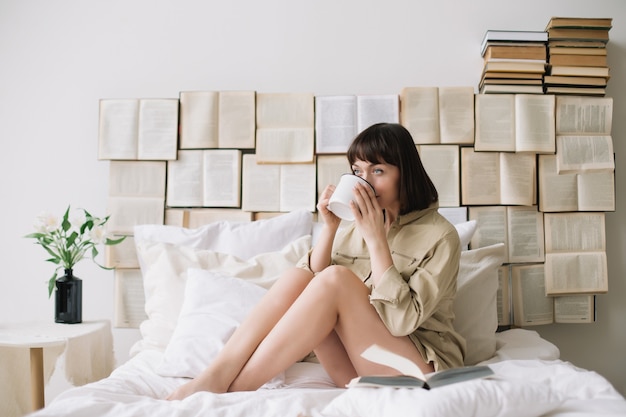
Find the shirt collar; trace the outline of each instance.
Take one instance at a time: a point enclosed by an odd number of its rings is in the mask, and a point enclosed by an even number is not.
[[[417,210],[401,215],[396,219],[396,223],[401,226],[414,221],[426,215],[434,210],[437,210],[439,206],[439,202],[433,202],[428,208],[421,210]]]

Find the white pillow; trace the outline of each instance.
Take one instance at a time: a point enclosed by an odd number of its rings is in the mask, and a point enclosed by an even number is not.
[[[313,213],[303,210],[299,210],[271,218],[250,222],[217,221],[195,229],[164,225],[138,225],[134,227],[134,237],[136,245],[146,242],[160,242],[183,246],[189,246],[196,249],[209,250],[233,255],[243,259],[248,259],[261,253],[279,251],[286,245],[303,236],[312,234],[313,220]],[[140,265],[143,269],[141,256],[139,257]]]
[[[498,271],[505,258],[505,250],[503,242],[485,247],[471,250],[463,251],[461,255],[457,284],[457,291],[453,306],[455,315],[454,328],[465,338],[467,345],[465,364],[472,365],[492,357],[496,350],[496,332],[498,323],[497,312]]]
[[[267,288],[288,268],[294,266],[300,258],[306,254],[310,248],[311,236],[306,235],[288,244],[279,252],[262,253],[250,259],[243,260],[235,256],[208,250],[201,250],[186,246],[179,246],[169,243],[145,241],[137,243],[137,254],[142,260],[143,267],[142,271],[145,297],[145,308],[148,318],[139,326],[143,338],[131,348],[131,356],[143,349],[153,349],[164,350],[169,342],[176,325],[183,301],[188,268],[198,268],[219,272],[244,279]]]
[[[454,225],[459,235],[461,246],[461,248],[467,248],[471,240],[471,239],[475,232],[477,227],[477,220],[471,220],[466,222],[462,222]]]

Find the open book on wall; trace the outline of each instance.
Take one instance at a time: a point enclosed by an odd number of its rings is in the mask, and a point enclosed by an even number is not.
[[[470,145],[474,143],[474,87],[404,87],[400,95],[400,121],[410,132],[416,144],[466,144]]]
[[[103,160],[174,160],[177,156],[178,122],[178,111],[179,103],[178,99],[101,99],[99,105],[99,136],[98,159]]]
[[[474,148],[478,151],[498,151],[544,153],[555,153],[555,95],[519,94],[477,94],[476,99],[476,132]]]
[[[612,136],[603,135],[585,136],[581,135],[575,135],[571,136],[557,136],[557,170],[558,174],[569,173],[602,172],[614,172],[615,166]]]
[[[471,147],[461,147],[461,205],[525,205],[530,206],[536,204],[536,155],[531,153],[493,152],[477,152]]]
[[[135,225],[148,223],[157,224],[163,224],[165,199],[166,179],[166,161],[110,161],[109,166],[109,188],[107,210],[111,216],[107,226],[107,231],[112,234],[132,236]],[[107,246],[108,250],[106,264],[113,264],[121,263],[128,267],[127,262],[130,262],[121,251],[130,245],[132,239],[128,238],[121,245]]]
[[[566,96],[557,96],[556,103],[556,134],[569,136],[574,135],[611,135],[612,125],[613,103],[613,99],[609,97],[588,97]]]
[[[595,321],[595,298],[591,295],[563,296],[552,297],[546,295],[544,264],[533,264],[531,265],[511,265],[511,273],[514,325],[521,327],[525,327],[555,323],[590,323]]]
[[[543,262],[545,258],[544,233],[543,213],[539,212],[536,206],[470,206],[469,211],[469,219],[477,221],[477,227],[470,242],[472,248],[484,247],[497,243],[504,243],[506,248],[504,263],[522,263]]]
[[[498,322],[498,327],[509,327],[512,322],[511,291],[510,286],[510,265],[503,265],[498,268],[498,286],[496,308],[497,308]]]
[[[309,93],[257,93],[256,110],[256,159],[258,163],[280,164],[285,163],[310,163],[314,161],[314,95]]]
[[[485,378],[494,375],[494,373],[489,366],[481,365],[453,368],[425,375],[417,365],[406,358],[381,347],[377,345],[372,345],[360,355],[367,360],[398,370],[399,375],[395,376],[379,376],[375,375],[355,377],[347,386],[348,388],[363,387],[385,387],[408,388],[416,388],[431,389],[451,384],[479,378]]]
[[[183,91],[179,93],[180,107],[180,149],[234,148],[243,149],[251,149],[255,147],[256,112],[254,91]]]
[[[168,183],[166,203],[168,207],[240,207],[241,169],[241,151],[232,149],[214,149],[210,150],[179,150],[179,160],[168,162]]]
[[[388,95],[356,95],[334,96],[315,96],[315,120],[316,154],[345,154],[352,141],[358,133],[373,124],[382,122],[399,123],[399,100],[398,95],[392,94]]]
[[[458,145],[418,145],[418,150],[425,169],[438,191],[440,207],[456,207],[460,206],[460,151]]]
[[[543,212],[588,211],[615,211],[615,180],[613,171],[595,172],[585,172],[559,173],[557,155],[539,155],[538,164],[539,209]]]
[[[351,168],[348,162],[346,155],[317,155],[316,160],[317,168],[316,172],[317,178],[317,202],[319,198],[326,186],[330,184],[337,185],[341,176],[346,173],[351,173]]]
[[[116,328],[138,328],[147,317],[145,310],[145,295],[143,283],[143,277],[138,267],[132,269],[120,268],[115,270],[114,281],[115,313],[113,323]]]
[[[357,132],[357,101],[355,95],[348,95],[344,96],[315,96],[315,121],[316,153],[321,154],[346,153]]]
[[[244,211],[237,208],[166,208],[165,213],[165,224],[180,227],[192,229],[200,227],[216,221],[248,222],[253,220],[253,213]]]
[[[357,95],[356,99],[357,103],[357,134],[372,125],[378,123],[399,123],[400,119],[399,98],[398,94],[382,94],[380,95]]]
[[[300,164],[257,164],[255,154],[244,154],[243,158],[242,185],[242,210],[253,212],[287,212],[302,209],[314,212],[316,203],[316,163]]]
[[[598,213],[548,213],[544,214],[546,259],[545,264],[545,291],[547,295],[598,294],[608,292],[608,278],[606,248],[605,213]]]

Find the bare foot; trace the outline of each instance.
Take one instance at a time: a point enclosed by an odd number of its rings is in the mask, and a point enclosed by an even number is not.
[[[197,392],[203,391],[215,393],[227,393],[228,387],[223,388],[218,384],[215,383],[220,380],[215,375],[211,374],[210,368],[208,368],[197,377],[179,387],[166,398],[168,400],[181,400]]]

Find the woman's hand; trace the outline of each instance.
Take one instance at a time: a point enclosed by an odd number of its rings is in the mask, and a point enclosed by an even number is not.
[[[325,224],[335,229],[337,229],[341,221],[342,220],[328,209],[329,200],[334,192],[336,187],[332,185],[327,185],[321,194],[317,205],[317,209],[318,213],[322,218]]]
[[[354,216],[357,227],[360,231],[368,247],[371,247],[373,243],[382,241],[386,242],[385,222],[384,213],[378,202],[375,194],[371,187],[367,187],[360,183],[357,183],[354,190],[354,201],[350,201],[350,207]]]

